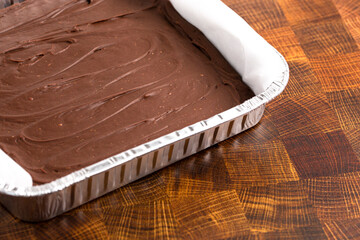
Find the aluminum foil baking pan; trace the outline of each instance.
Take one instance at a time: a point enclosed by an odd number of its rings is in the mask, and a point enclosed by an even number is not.
[[[288,66],[284,58],[249,26],[244,20],[219,0],[170,0],[174,7],[187,21],[191,23],[204,33],[207,38],[214,44],[229,62],[241,75],[245,83],[255,92],[256,96],[240,105],[202,121],[131,149],[70,174],[47,184],[33,186],[31,176],[8,156],[0,150],[0,202],[15,216],[26,221],[40,221],[52,218],[136,180],[186,157],[202,150],[254,126],[260,121],[267,103],[282,92],[288,82],[289,74]]]

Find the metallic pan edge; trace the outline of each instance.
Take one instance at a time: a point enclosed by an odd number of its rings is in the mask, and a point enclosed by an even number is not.
[[[210,118],[164,136],[121,153],[49,183],[37,186],[19,188],[0,183],[0,202],[15,216],[23,220],[33,222],[47,220],[81,205],[171,164],[188,156],[196,153],[226,139],[252,127],[260,121],[267,103],[277,96],[284,90],[289,78],[289,68],[283,56],[275,49],[269,45],[273,54],[277,56],[282,64],[278,79],[274,79],[267,89],[244,103],[225,111]]]

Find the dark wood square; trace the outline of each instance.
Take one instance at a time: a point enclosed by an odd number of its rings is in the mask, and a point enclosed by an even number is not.
[[[271,112],[271,120],[275,125],[281,137],[291,137],[303,135],[308,135],[321,132],[329,132],[338,130],[342,130],[335,113],[328,103],[325,94],[318,94],[314,95],[310,94],[309,95],[305,95],[290,97],[277,98],[268,105],[268,111]]]
[[[295,181],[286,183],[274,184],[243,189],[238,191],[241,204],[244,209],[252,231],[259,232],[273,231],[285,229],[290,229],[308,227],[319,227],[320,223],[319,219],[317,218],[316,211],[309,200],[307,193],[300,182]]]
[[[330,56],[341,53],[349,53],[357,51],[358,47],[355,41],[352,36],[346,28],[343,23],[339,15],[328,21],[303,23],[299,24],[293,26],[293,29],[301,44],[305,52],[308,57],[325,56]]]
[[[360,163],[346,137],[342,131],[334,131],[336,132],[322,133],[315,133],[317,134],[299,136],[286,138],[283,141],[287,151],[300,177],[304,179],[325,176],[335,176],[339,174],[356,171],[360,170]]]

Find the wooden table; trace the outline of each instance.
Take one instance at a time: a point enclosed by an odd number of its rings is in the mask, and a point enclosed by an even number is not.
[[[291,77],[288,86],[282,95],[270,103],[261,122],[252,129],[101,198],[47,222],[36,224],[25,223],[15,219],[0,205],[0,239],[72,239],[159,239],[163,238],[206,239],[244,238],[257,239],[343,239],[360,237],[360,40],[360,0],[225,0],[227,4],[246,20],[256,30],[285,56],[289,64]]]

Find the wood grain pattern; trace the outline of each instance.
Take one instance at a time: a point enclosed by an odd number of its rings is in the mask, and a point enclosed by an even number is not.
[[[347,138],[352,146],[354,151],[357,155],[358,159],[360,159],[360,140],[359,142],[360,136],[360,131],[357,129],[352,129],[350,130],[344,130],[344,132],[347,137]]]
[[[359,4],[358,0],[333,0],[334,3],[340,14],[344,19],[349,18],[356,18],[360,16],[360,11]]]
[[[241,207],[237,193],[234,191],[223,191],[216,193],[206,194],[190,197],[180,197],[171,199],[171,203],[175,216],[182,228],[183,235],[185,239],[206,239],[210,238],[217,239],[223,239],[235,237],[244,237],[249,235],[250,227],[243,208]]]
[[[243,133],[118,190],[47,222],[32,224],[22,222],[12,216],[0,205],[0,239],[360,239],[360,6],[359,0],[223,0],[286,57],[290,67],[290,81],[283,94],[267,105],[263,119],[257,126]]]
[[[274,29],[286,26],[287,24],[286,18],[276,0],[255,0],[251,1],[245,0],[233,0],[229,5],[233,10],[237,12],[241,12],[244,19],[246,21],[257,31],[268,29]]]
[[[360,11],[359,4],[358,0],[334,0],[334,2],[347,28],[357,43],[357,44],[360,49]]]
[[[246,215],[250,222],[252,231],[257,232],[281,231],[285,229],[300,228],[314,226],[319,226],[320,222],[316,215],[316,211],[309,200],[307,193],[300,183],[296,181],[278,184],[270,184],[266,186],[261,186],[244,189],[239,193],[240,201],[243,205]]]
[[[104,211],[104,221],[108,230],[110,239],[166,239],[175,238],[180,235],[178,227],[175,223],[175,219],[169,201],[165,201],[161,200],[144,204],[122,207],[124,206],[115,206]]]
[[[333,56],[324,56],[314,57],[310,59],[311,66],[314,72],[321,83],[322,87],[324,91],[329,92],[337,91],[350,88],[358,89],[359,85],[360,73],[360,51],[355,51],[357,52],[346,54],[337,54]]]
[[[355,218],[357,219],[352,219],[337,221],[332,221],[324,223],[324,227],[323,228],[326,235],[328,239],[359,239],[360,237],[360,218]]]
[[[327,93],[328,98],[329,102],[335,111],[339,119],[342,129],[360,129],[360,89],[346,89],[348,90],[336,91]]]
[[[349,30],[349,31],[352,35],[358,46],[360,49],[360,17],[355,17],[353,18],[345,18],[344,20],[345,24]],[[359,16],[360,14],[358,15]]]
[[[355,41],[349,32],[345,27],[341,19],[337,17],[333,17],[327,21],[313,22],[302,24],[293,25],[293,29],[301,44],[305,52],[308,57],[321,56],[330,56],[341,53],[349,53],[358,50],[358,48]]]
[[[274,118],[272,120],[282,137],[291,137],[303,135],[308,135],[321,132],[328,132],[340,130],[340,125],[334,112],[327,101],[325,94],[317,94],[313,95],[303,95],[299,96],[278,98],[269,104],[268,103],[268,108]],[[298,126],[294,129],[294,125]]]
[[[234,189],[241,189],[242,187],[259,186],[281,183],[282,182],[295,181],[299,180],[298,174],[288,155],[286,149],[280,140],[262,144],[254,144],[250,147],[237,147],[235,143],[232,148],[228,148],[224,149],[224,157],[227,159],[226,164]]]
[[[318,219],[324,223],[330,221],[336,221],[359,218],[360,216],[360,207],[359,203],[360,199],[360,177],[359,172],[350,172],[352,173],[343,174],[336,176],[321,177],[317,178],[307,179],[304,181],[309,197],[310,201],[316,210]]]
[[[259,34],[263,37],[273,46],[281,52],[285,58],[289,61],[306,58],[306,56],[294,32],[290,26],[286,27],[281,27],[273,29],[267,30],[258,31]]]
[[[305,57],[304,59],[292,60],[288,62],[291,74],[290,77],[289,82],[287,86],[282,95],[283,96],[287,96],[289,97],[294,96],[315,95],[322,91],[322,87],[319,81],[316,77],[312,69],[308,60]]]
[[[334,131],[327,133],[317,133],[310,135],[305,135],[285,138],[284,141],[287,151],[295,166],[299,175],[302,179],[313,178],[324,176],[336,176],[343,173],[358,171],[360,170],[360,163],[352,149],[352,148],[342,131]]]
[[[332,0],[296,0],[298,1],[290,0],[278,0],[279,4],[284,11],[285,14],[288,21],[291,25],[303,24],[303,26],[306,26],[306,23],[315,22],[327,22],[331,18],[340,18],[338,11]]]

